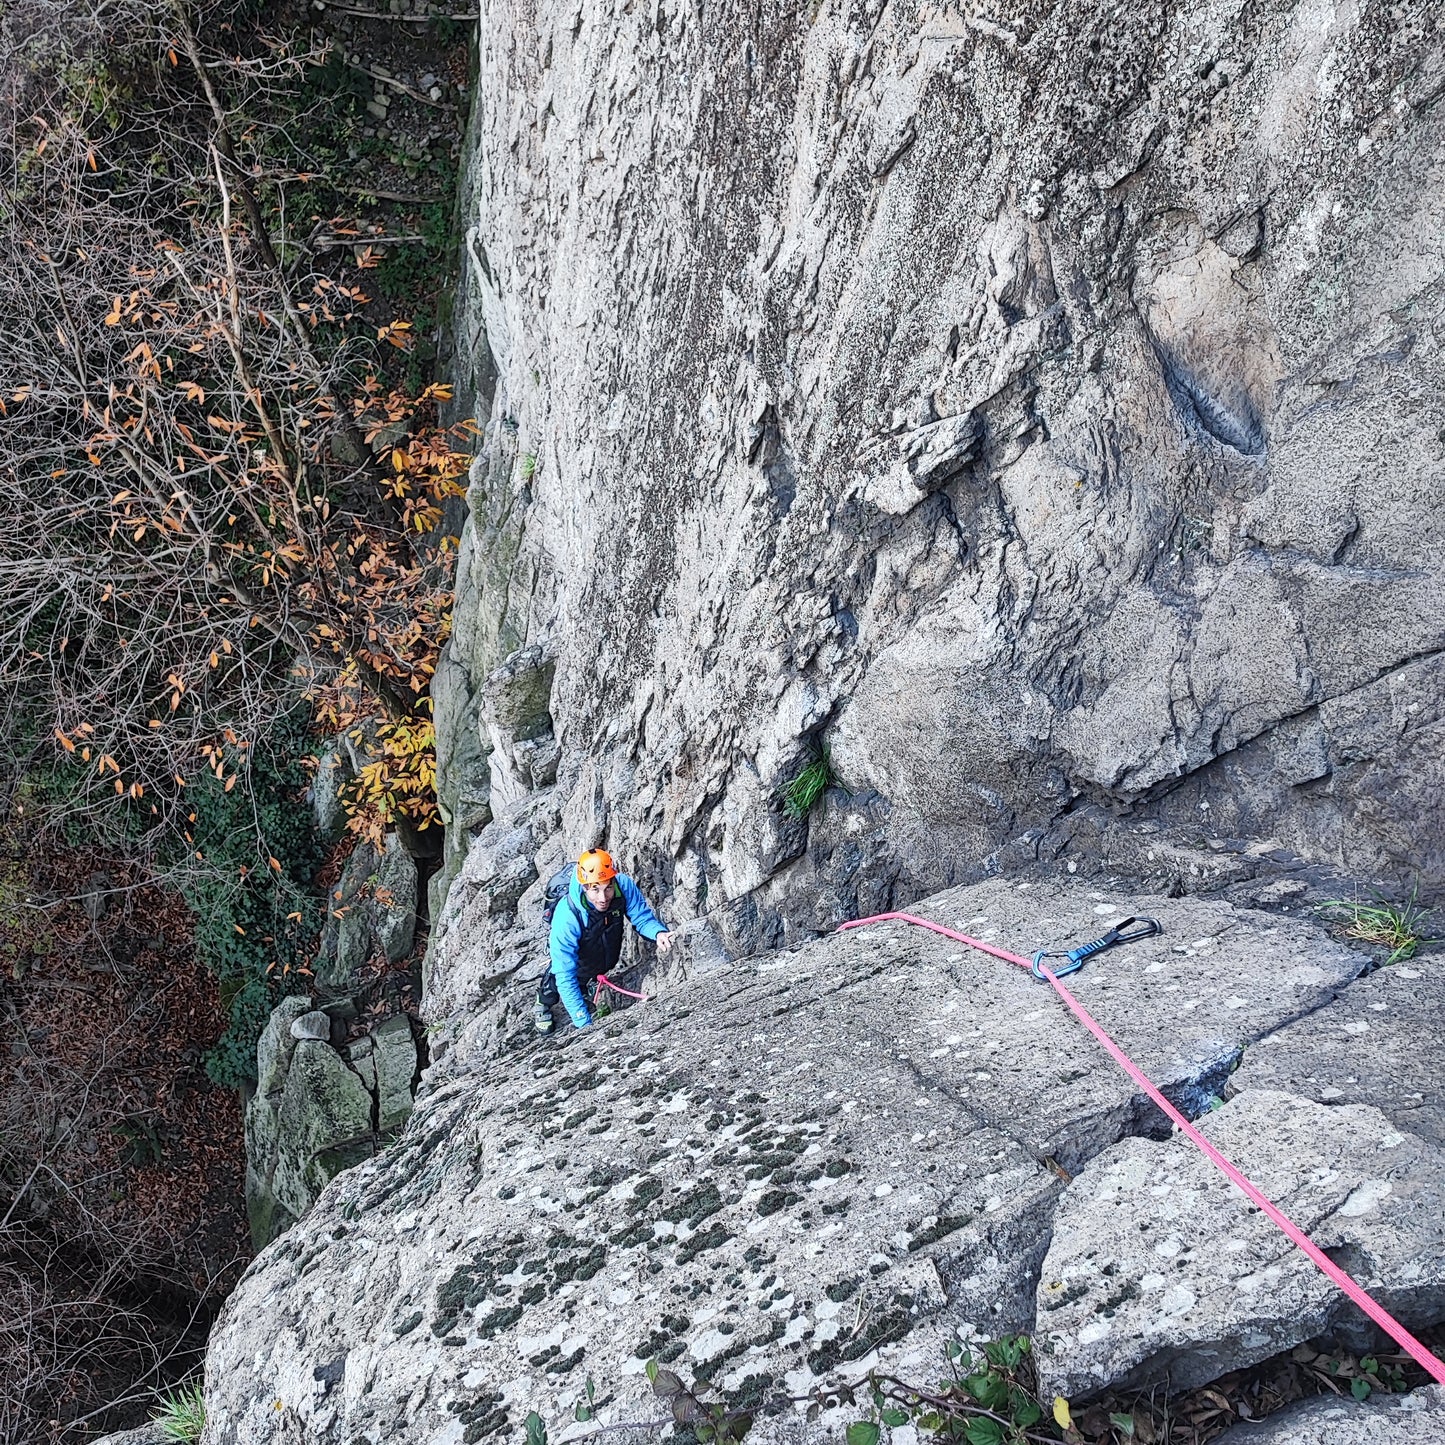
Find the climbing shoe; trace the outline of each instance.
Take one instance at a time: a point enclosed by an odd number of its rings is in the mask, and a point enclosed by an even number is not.
[[[532,1013],[534,1026],[536,1033],[544,1036],[552,1034],[555,1026],[551,1008],[539,1000],[534,1002]]]

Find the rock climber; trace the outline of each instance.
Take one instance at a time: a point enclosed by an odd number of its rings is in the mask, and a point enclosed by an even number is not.
[[[642,937],[655,941],[659,953],[668,953],[674,939],[654,913],[637,885],[629,876],[619,873],[610,854],[600,848],[582,853],[563,892],[553,901],[551,884],[547,902],[552,908],[549,936],[550,965],[541,982],[532,1014],[537,1032],[546,1036],[554,1030],[552,1007],[561,1000],[576,1028],[585,1028],[593,1022],[588,1000],[595,1002],[596,979],[615,968],[621,954],[624,917]]]

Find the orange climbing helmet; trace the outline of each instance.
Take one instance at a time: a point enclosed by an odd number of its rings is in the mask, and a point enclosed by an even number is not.
[[[617,877],[618,871],[610,854],[603,849],[593,849],[583,853],[578,860],[576,871],[579,883],[585,887],[603,884]]]

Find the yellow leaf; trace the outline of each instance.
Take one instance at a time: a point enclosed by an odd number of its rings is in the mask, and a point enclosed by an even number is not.
[[[271,868],[278,873],[282,871],[280,862],[273,856],[268,858],[268,863]]]
[[[233,925],[236,933],[245,937],[245,929],[239,925]]]
[[[1053,1402],[1053,1418],[1059,1427],[1066,1430],[1073,1427],[1069,1403],[1064,1397],[1056,1396]]]
[[[395,448],[392,454],[392,462],[394,469],[398,472],[406,472],[408,465],[408,457],[406,452],[399,448]]]
[[[233,773],[227,779],[224,785],[223,791],[230,792],[233,788],[235,784],[237,775]]]
[[[55,731],[55,736],[60,742],[67,752],[75,752],[75,743],[67,737],[58,727]]]
[[[116,778],[114,785],[116,793],[120,795],[124,793],[125,789],[123,782],[120,778]]]
[[[220,659],[219,654],[215,651],[211,651],[209,658],[209,664],[211,668],[216,668],[219,664]]]

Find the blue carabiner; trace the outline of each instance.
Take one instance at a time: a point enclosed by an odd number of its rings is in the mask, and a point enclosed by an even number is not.
[[[1103,936],[1068,951],[1038,950],[1032,957],[1032,971],[1035,978],[1044,981],[1043,960],[1050,958],[1060,958],[1068,961],[1064,966],[1048,970],[1057,979],[1078,970],[1092,956],[1116,945],[1140,940],[1164,933],[1161,925],[1155,919],[1142,916],[1131,916],[1123,920]],[[1139,925],[1132,931],[1127,931],[1134,925]]]

